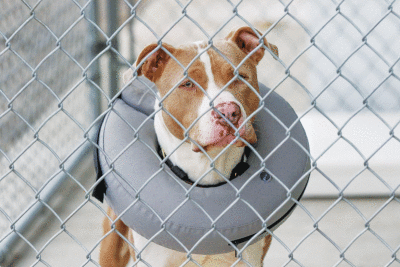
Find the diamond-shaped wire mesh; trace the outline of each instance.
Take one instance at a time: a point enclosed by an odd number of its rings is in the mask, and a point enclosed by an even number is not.
[[[258,66],[258,79],[287,100],[297,113],[308,135],[311,151],[311,176],[304,200],[299,202],[288,193],[287,201],[296,202],[297,208],[291,217],[277,230],[272,233],[272,245],[264,261],[264,266],[400,266],[399,204],[400,144],[399,134],[400,114],[400,4],[397,0],[365,1],[360,0],[304,1],[299,0],[253,1],[178,1],[106,1],[66,0],[0,1],[0,266],[99,266],[98,253],[101,241],[108,235],[119,232],[113,228],[104,234],[100,228],[107,207],[91,197],[95,180],[90,150],[97,148],[91,133],[107,112],[113,113],[129,124],[112,105],[127,86],[121,83],[122,73],[129,68],[135,70],[134,59],[146,45],[152,43],[178,45],[200,40],[208,41],[208,49],[218,52],[211,42],[226,36],[235,27],[247,25],[259,30],[264,37],[279,48],[279,58],[274,59],[266,46],[266,55]],[[187,247],[187,252],[177,266],[201,266],[206,257],[193,255]],[[150,266],[155,259],[141,258],[141,249],[122,237],[135,250],[137,258],[130,261],[131,266]],[[160,218],[160,224],[166,221],[188,202],[204,211],[200,203],[186,197],[166,218]],[[239,253],[227,266],[253,266]],[[139,129],[129,125],[137,136],[133,142],[143,143]],[[154,209],[138,197],[130,206],[140,203]],[[212,225],[220,219],[207,215]],[[211,228],[209,234],[215,232],[225,238],[218,230]],[[139,196],[144,187],[133,189]],[[170,113],[164,107],[156,111]],[[111,170],[115,175],[124,179],[123,175]],[[148,181],[156,180],[157,172]],[[183,196],[191,193],[183,189]]]
[[[5,230],[32,201],[43,185],[55,173],[60,170],[60,166],[68,156],[82,141],[83,134],[90,123],[87,114],[90,110],[87,104],[89,93],[87,82],[82,75],[82,65],[86,67],[88,63],[88,54],[81,48],[87,46],[85,25],[80,22],[80,8],[71,2],[55,3],[50,2],[47,6],[34,8],[27,3],[2,1],[1,22],[0,28],[2,41],[1,54],[1,123],[0,132],[1,140],[1,208],[3,217],[0,221],[1,233]],[[70,8],[70,14],[62,12]],[[53,10],[54,14],[47,12]]]

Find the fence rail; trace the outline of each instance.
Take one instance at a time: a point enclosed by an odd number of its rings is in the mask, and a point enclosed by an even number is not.
[[[298,0],[244,1],[127,1],[64,0],[56,1],[0,1],[0,266],[17,266],[21,263],[34,266],[54,266],[43,255],[60,235],[67,234],[85,254],[79,265],[99,266],[98,261],[92,254],[97,253],[102,236],[96,236],[94,245],[87,246],[79,234],[72,234],[68,227],[71,219],[87,206],[103,214],[104,208],[90,196],[95,180],[94,174],[83,178],[79,172],[88,161],[94,148],[94,130],[105,114],[113,109],[112,103],[125,87],[121,82],[122,73],[129,68],[135,69],[134,58],[145,46],[153,42],[175,45],[200,40],[212,42],[238,26],[248,25],[259,30],[272,43],[279,47],[280,58],[264,57],[258,68],[260,81],[285,98],[295,110],[304,126],[310,141],[312,166],[311,178],[305,196],[308,200],[299,203],[293,216],[303,228],[296,227],[297,223],[290,219],[273,234],[273,246],[267,257],[266,264],[289,266],[396,266],[400,264],[397,254],[400,248],[399,215],[400,131],[400,4],[397,0],[366,1],[360,0],[302,1]],[[76,208],[66,214],[52,206],[51,199],[68,194],[62,190],[66,183],[77,185],[75,190],[83,192]],[[45,242],[39,242],[30,235],[37,232],[33,227],[44,211],[55,217],[60,229]],[[32,251],[34,258],[23,257],[26,251]],[[352,229],[348,236],[340,234],[347,229]],[[294,239],[285,239],[290,232]]]

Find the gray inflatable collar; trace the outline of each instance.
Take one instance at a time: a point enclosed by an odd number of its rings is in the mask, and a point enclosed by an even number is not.
[[[134,81],[115,102],[113,108],[106,116],[100,128],[98,144],[101,149],[98,153],[99,166],[107,188],[105,196],[107,202],[117,214],[123,214],[121,218],[125,224],[144,237],[150,239],[157,234],[152,241],[165,247],[182,252],[189,251],[195,246],[193,254],[215,254],[233,251],[233,245],[240,247],[249,241],[253,244],[265,235],[265,224],[272,232],[290,215],[296,205],[291,199],[300,200],[308,181],[310,165],[308,141],[304,130],[294,111],[284,99],[260,83],[260,96],[268,95],[265,100],[265,108],[257,114],[255,125],[258,141],[255,149],[259,156],[252,152],[248,158],[249,168],[245,173],[228,183],[216,187],[206,188],[194,187],[182,181],[164,164],[164,169],[160,170],[160,158],[157,153],[157,142],[152,119],[147,116],[152,114],[156,90],[153,85],[145,79],[139,78]],[[262,179],[266,171],[272,178],[266,181]],[[285,127],[290,127],[296,123],[287,134]],[[258,156],[265,160],[263,164]]]

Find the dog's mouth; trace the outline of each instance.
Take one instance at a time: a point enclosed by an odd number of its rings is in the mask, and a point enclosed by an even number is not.
[[[194,140],[197,144],[191,141],[192,150],[195,152],[202,152],[202,148],[205,152],[215,148],[223,148],[229,145],[232,145],[238,147],[242,147],[246,146],[246,142],[251,144],[255,143],[257,140],[252,124],[248,122],[243,125],[244,120],[245,119],[241,118],[233,127],[227,123],[215,123],[213,128],[208,133],[203,131],[204,135],[210,137],[205,140],[205,142],[203,138],[195,138]],[[242,141],[244,140],[247,142]]]

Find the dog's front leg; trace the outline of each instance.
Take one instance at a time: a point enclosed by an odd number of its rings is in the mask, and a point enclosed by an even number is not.
[[[264,266],[263,263],[264,259],[269,248],[271,243],[272,239],[271,235],[268,235],[261,240],[253,244],[246,248],[243,252],[243,258],[253,266],[256,267],[260,267]]]
[[[140,261],[136,267],[146,267],[150,266],[157,267],[176,267],[180,266],[185,262],[187,258],[185,253],[172,250],[164,247],[152,242],[149,243],[147,239],[141,236],[132,230],[133,238],[135,241],[135,246],[137,249],[139,255],[140,252]],[[188,264],[187,267],[192,265]]]
[[[102,240],[100,248],[100,258],[99,262],[102,267],[125,267],[129,261],[130,255],[129,249],[129,245],[115,232],[110,233],[107,237]],[[115,230],[124,236],[128,238],[129,228],[119,219],[115,224]],[[103,235],[106,235],[111,229],[111,222],[106,216],[103,221]],[[107,212],[108,216],[114,221],[117,217],[117,216],[109,206]]]

